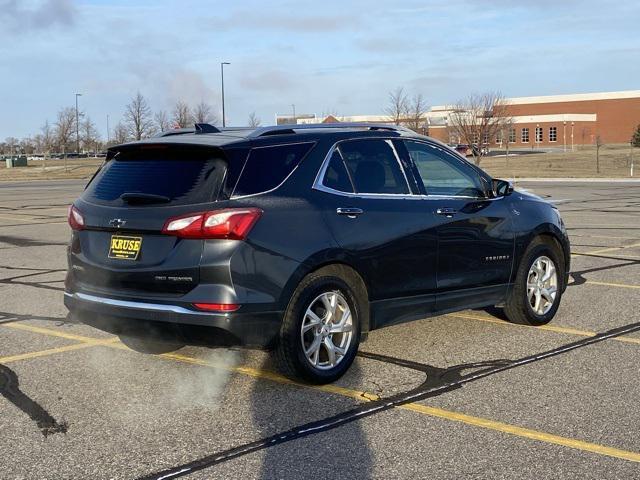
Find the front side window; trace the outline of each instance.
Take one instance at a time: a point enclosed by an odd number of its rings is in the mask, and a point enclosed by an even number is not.
[[[529,141],[529,128],[522,128],[521,137],[522,144],[523,143],[528,143]]]
[[[299,164],[312,147],[314,143],[299,143],[291,144],[252,148],[234,191],[233,196],[242,196],[266,192],[279,186]]]
[[[338,149],[342,156],[350,177],[353,181],[356,193],[379,194],[409,194],[409,188],[391,141],[379,139],[364,139],[341,142]]]
[[[428,195],[462,196],[469,197],[484,197],[484,192],[478,174],[469,166],[464,164],[463,161],[435,146],[413,141],[405,141],[409,154],[415,165]]]

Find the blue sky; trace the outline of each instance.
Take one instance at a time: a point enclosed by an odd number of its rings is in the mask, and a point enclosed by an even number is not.
[[[356,0],[289,1],[93,0],[0,0],[0,139],[37,133],[44,120],[54,121],[57,110],[74,104],[74,92],[82,92],[80,104],[106,138],[106,115],[110,115],[112,127],[121,117],[126,104],[138,89],[147,97],[154,110],[169,110],[178,98],[193,104],[203,100],[220,109],[220,61],[232,62],[224,71],[228,124],[244,125],[253,110],[265,125],[273,122],[275,112],[288,113],[295,102],[297,112],[335,112],[340,115],[383,113],[389,91],[401,85],[410,93],[422,93],[431,105],[453,102],[477,91],[498,90],[507,96],[519,96],[640,89],[640,35],[638,31],[640,4],[637,0],[610,2],[583,0],[520,2],[505,0],[364,1]]]

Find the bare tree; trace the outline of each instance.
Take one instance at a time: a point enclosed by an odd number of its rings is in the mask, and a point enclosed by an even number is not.
[[[509,124],[514,121],[509,114],[506,102],[503,96],[497,92],[489,92],[482,94],[472,94],[466,99],[458,102],[453,108],[448,119],[449,131],[459,137],[461,141],[471,146],[475,164],[479,165],[485,152],[482,143],[487,139],[494,138],[498,131],[502,130],[505,124]]]
[[[203,101],[202,101],[193,109],[192,116],[193,120],[197,123],[207,123],[214,124],[217,120],[210,105]]]
[[[154,114],[154,119],[156,127],[159,132],[163,132],[171,129],[171,125],[168,118],[166,111],[160,110]]]
[[[189,108],[187,104],[179,99],[174,106],[172,119],[174,123],[175,128],[185,128],[189,127],[193,119]]]
[[[418,133],[426,134],[426,119],[427,107],[426,102],[422,94],[417,94],[412,97],[411,101],[407,101],[406,123],[407,127]]]
[[[600,135],[596,135],[595,139],[596,153],[596,172],[600,174],[599,153],[600,149],[604,144]]]
[[[153,132],[153,124],[151,116],[151,110],[145,97],[138,91],[131,101],[126,107],[124,117],[130,136],[135,140],[139,140],[150,136]]]
[[[80,137],[82,144],[84,150],[89,150],[93,149],[96,153],[98,149],[97,145],[99,141],[99,134],[95,125],[88,115],[80,124]]]
[[[112,142],[115,144],[120,144],[125,143],[130,140],[129,133],[129,129],[122,122],[118,122],[114,128],[113,133]]]
[[[13,137],[7,137],[5,140],[5,150],[9,153],[13,155],[17,153],[16,150],[19,146],[19,141],[17,138]]]
[[[68,107],[58,111],[57,118],[55,125],[55,137],[57,148],[66,154],[69,146],[76,131],[76,113],[74,107]]]
[[[409,110],[409,100],[407,95],[402,87],[398,87],[393,91],[389,93],[389,103],[384,112],[388,115],[390,121],[397,125],[399,125],[408,118]]]
[[[248,122],[248,126],[251,127],[257,127],[261,126],[261,122],[260,118],[257,117],[255,112],[253,112],[249,115]]]

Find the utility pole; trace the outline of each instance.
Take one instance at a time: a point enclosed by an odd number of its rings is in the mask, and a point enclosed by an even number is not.
[[[222,107],[222,126],[224,127],[226,126],[225,109],[225,103],[224,82],[224,65],[230,65],[230,63],[228,62],[222,62],[220,63],[221,69],[221,85]]]
[[[79,116],[78,101],[78,97],[83,95],[80,93],[75,93],[75,97],[76,117],[76,148],[78,156],[79,156],[80,151],[79,130]]]

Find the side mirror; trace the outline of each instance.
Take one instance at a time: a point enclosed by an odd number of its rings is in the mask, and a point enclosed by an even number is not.
[[[495,197],[502,197],[510,195],[514,190],[513,184],[509,181],[498,179],[492,179],[492,187],[493,193]]]

